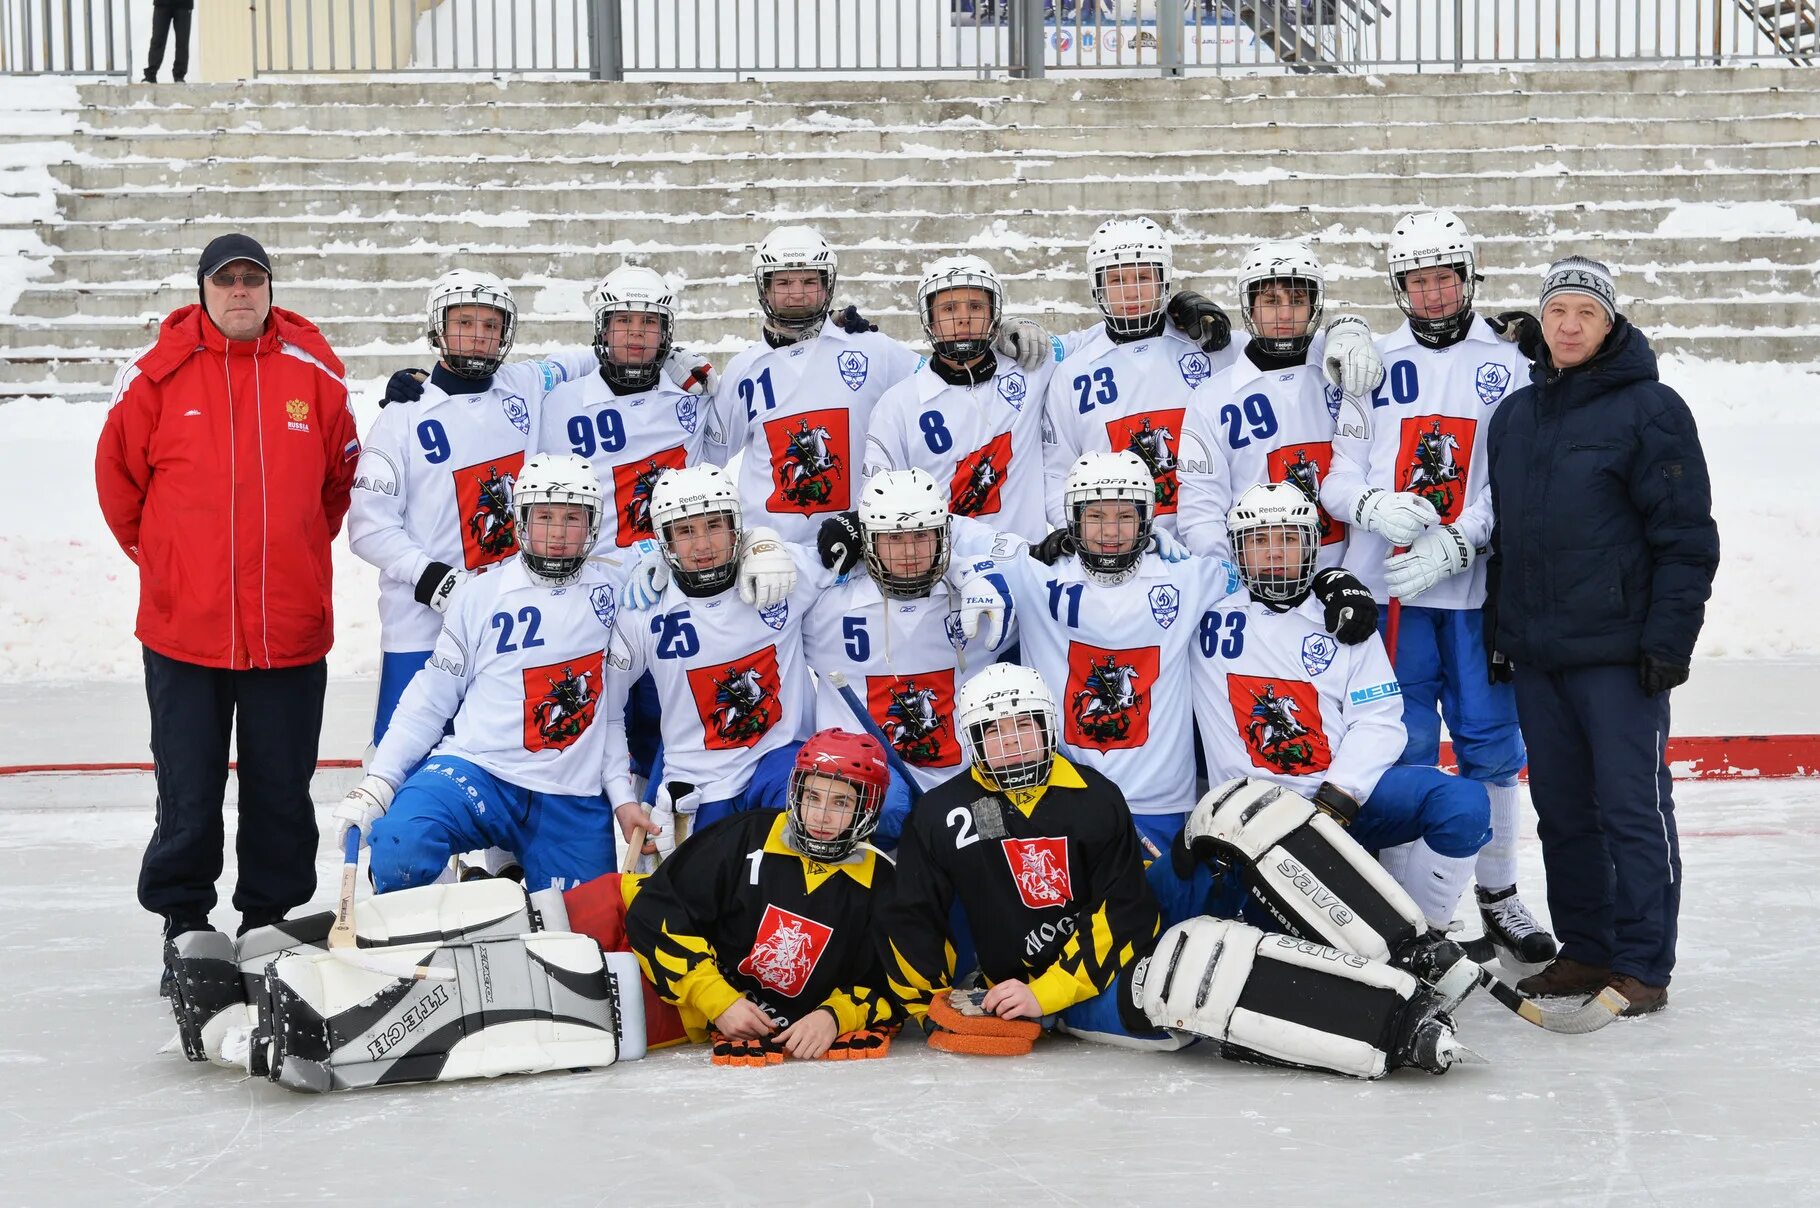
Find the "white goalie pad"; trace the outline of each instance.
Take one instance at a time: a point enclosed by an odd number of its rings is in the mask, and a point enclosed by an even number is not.
[[[1386,960],[1427,929],[1426,918],[1404,889],[1333,819],[1295,792],[1260,780],[1241,779],[1217,786],[1199,800],[1185,828],[1191,851],[1211,841],[1222,857],[1237,862],[1255,897],[1292,933],[1376,961]]]
[[[206,1060],[245,1072],[264,1074],[265,1037],[253,1035],[258,1016],[252,1005],[260,994],[267,966],[279,956],[325,952],[334,913],[323,912],[248,931],[236,941],[216,931],[184,933],[166,947],[166,960],[177,981],[172,1003],[185,1053],[193,1062]],[[430,885],[372,897],[355,902],[354,918],[357,940],[363,948],[411,941],[434,942],[516,936],[539,928],[522,886],[507,880],[489,879],[470,882]]]
[[[291,1089],[310,1092],[612,1065],[620,1053],[619,979],[592,938],[565,932],[537,932],[514,937],[450,943],[407,944],[372,950],[402,963],[453,972],[449,981],[393,977],[342,961],[332,953],[281,956],[270,965],[259,1002],[259,1034],[271,1038],[267,1077]],[[632,985],[626,997],[641,993]]]
[[[1154,1025],[1200,1036],[1219,1044],[1222,1055],[1231,1059],[1309,1068],[1367,1079],[1380,1078],[1392,1066],[1399,1036],[1412,1021],[1406,1008],[1420,988],[1416,978],[1399,970],[1304,940],[1266,933],[1234,921],[1201,916],[1170,927],[1133,974],[1133,998]]]

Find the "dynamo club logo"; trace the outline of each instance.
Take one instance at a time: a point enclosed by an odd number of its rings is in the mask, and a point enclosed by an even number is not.
[[[1159,626],[1165,630],[1171,627],[1179,612],[1179,590],[1171,585],[1158,585],[1149,591],[1149,602],[1153,616]]]
[[[1205,352],[1196,350],[1185,354],[1179,358],[1178,364],[1181,375],[1191,389],[1196,388],[1212,376],[1213,371],[1210,359]]]
[[[1024,376],[1017,372],[1011,372],[998,379],[997,389],[1004,401],[1019,413],[1027,394],[1027,385]]]
[[[1340,387],[1329,384],[1324,388],[1325,402],[1331,418],[1337,423],[1344,401],[1344,394]]]
[[[598,585],[591,590],[590,597],[594,612],[603,628],[611,629],[616,611],[616,606],[613,589],[606,585]]]
[[[675,403],[675,412],[678,423],[688,434],[692,435],[696,433],[699,420],[698,407],[694,395],[686,395]]]
[[[1499,401],[1503,396],[1511,378],[1509,367],[1496,362],[1489,362],[1481,365],[1476,372],[1475,385],[1478,394],[1483,404],[1489,406]]]
[[[862,388],[868,378],[869,360],[865,353],[854,350],[847,350],[839,354],[836,363],[842,379],[851,390],[856,392]]]
[[[501,405],[506,417],[522,434],[529,435],[530,429],[530,418],[525,399],[518,394],[504,396],[501,400]]]
[[[1337,652],[1337,644],[1334,638],[1325,634],[1314,634],[1306,637],[1302,645],[1301,654],[1302,664],[1310,676],[1318,676],[1329,668]]]
[[[787,622],[789,607],[787,600],[759,610],[760,619],[774,630],[781,631]]]

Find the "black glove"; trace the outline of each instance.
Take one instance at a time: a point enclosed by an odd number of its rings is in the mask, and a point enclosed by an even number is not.
[[[440,613],[446,612],[453,591],[471,575],[468,571],[453,568],[446,564],[432,561],[425,569],[414,589],[414,599]]]
[[[1226,349],[1231,344],[1231,326],[1229,318],[1220,306],[1205,296],[1193,291],[1180,291],[1172,296],[1166,307],[1167,318],[1179,329],[1206,352],[1213,353]]]
[[[850,304],[835,320],[843,330],[850,334],[861,334],[878,331],[877,326],[865,318],[856,306]]]
[[[1360,808],[1359,803],[1350,795],[1328,782],[1323,781],[1311,796],[1310,801],[1322,812],[1333,818],[1343,826],[1350,826]]]
[[[1169,855],[1174,871],[1184,881],[1190,880],[1197,866],[1204,864],[1210,868],[1216,877],[1223,875],[1227,868],[1225,857],[1218,845],[1211,839],[1203,836],[1191,848],[1188,842],[1185,828],[1178,832],[1170,846]]]
[[[846,575],[860,562],[864,549],[863,533],[856,510],[833,514],[822,522],[817,535],[817,550],[823,566],[840,575]]]
[[[1516,344],[1520,352],[1532,361],[1539,358],[1543,342],[1539,320],[1533,315],[1521,309],[1502,312],[1488,320],[1488,324],[1503,338]]]
[[[1650,696],[1656,696],[1684,684],[1688,680],[1690,668],[1688,664],[1675,664],[1646,653],[1641,656],[1639,663],[1639,681],[1643,691]]]
[[[1326,628],[1344,644],[1353,645],[1363,642],[1377,631],[1378,607],[1370,593],[1355,576],[1337,567],[1317,573],[1312,584],[1312,593],[1324,607]]]
[[[424,382],[428,376],[428,371],[418,368],[405,368],[395,372],[389,377],[383,398],[380,403],[382,409],[391,403],[415,401],[421,397],[424,391]]]
[[[1510,683],[1514,675],[1514,667],[1507,657],[1497,648],[1497,606],[1491,602],[1495,597],[1495,587],[1488,590],[1487,602],[1482,606],[1482,638],[1486,656],[1487,677],[1490,683]]]
[[[1053,566],[1060,557],[1074,552],[1075,546],[1071,535],[1067,529],[1057,529],[1048,534],[1042,541],[1028,549],[1029,556],[1046,565]]]

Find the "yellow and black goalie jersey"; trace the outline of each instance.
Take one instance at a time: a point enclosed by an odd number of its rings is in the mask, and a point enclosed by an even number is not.
[[[888,891],[894,876],[890,858],[863,843],[845,862],[824,865],[797,852],[785,843],[786,815],[779,810],[740,813],[688,837],[638,888],[627,909],[626,928],[632,948],[661,998],[677,1006],[693,1039],[702,1039],[709,1023],[745,994],[781,1024],[792,1023],[824,1005],[833,1011],[842,1032],[877,1026],[896,1018],[896,1008],[885,990],[872,928],[875,895]]]
[[[1029,985],[1046,1015],[1101,993],[1157,937],[1161,912],[1145,878],[1137,831],[1121,793],[1105,776],[1056,756],[1047,785],[1006,794],[987,791],[969,770],[923,795],[909,815],[898,852],[895,887],[880,903],[880,925],[890,989],[916,1017],[923,1014],[932,989],[952,985],[954,953],[948,938],[949,907],[957,897],[966,913],[982,971],[990,983],[1020,978]]]

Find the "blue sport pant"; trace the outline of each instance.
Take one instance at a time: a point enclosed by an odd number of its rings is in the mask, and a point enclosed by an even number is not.
[[[1402,691],[1407,742],[1401,763],[1433,766],[1439,762],[1440,725],[1444,717],[1461,775],[1469,779],[1492,784],[1512,784],[1525,762],[1524,740],[1519,728],[1514,692],[1510,684],[1494,684],[1488,679],[1482,635],[1483,614],[1480,609],[1456,610],[1401,606],[1395,668]],[[1380,613],[1380,634],[1388,623],[1387,608]]]
[[[1447,774],[1432,765],[1400,764],[1387,769],[1349,828],[1349,834],[1371,853],[1420,839],[1441,856],[1462,858],[1476,855],[1491,836],[1489,796],[1483,782]]]
[[[388,812],[372,826],[370,866],[375,888],[380,893],[432,883],[455,853],[497,846],[515,854],[524,868],[527,891],[572,887],[617,870],[612,811],[602,795],[574,796],[536,792],[510,784],[468,760],[433,754],[399,789]]]

